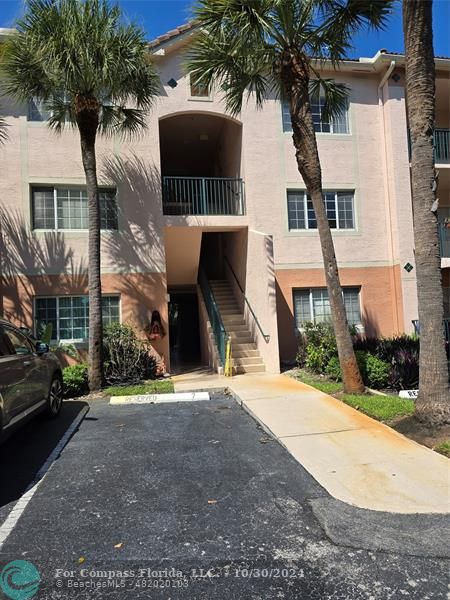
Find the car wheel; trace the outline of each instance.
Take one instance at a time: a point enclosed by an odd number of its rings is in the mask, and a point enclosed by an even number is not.
[[[63,399],[63,387],[62,380],[60,375],[55,375],[52,380],[48,396],[47,415],[52,418],[57,417],[61,410]]]

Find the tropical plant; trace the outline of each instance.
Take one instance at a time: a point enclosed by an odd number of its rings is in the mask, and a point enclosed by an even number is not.
[[[28,0],[25,16],[16,23],[17,33],[11,36],[6,43],[4,65],[7,76],[6,93],[20,100],[37,99],[50,111],[49,126],[59,133],[67,126],[77,128],[80,136],[81,152],[87,187],[89,228],[88,263],[90,320],[89,327],[89,385],[91,390],[100,389],[102,382],[102,334],[100,236],[100,217],[96,159],[96,139],[98,134],[111,135],[131,135],[139,133],[146,125],[146,115],[159,89],[159,79],[149,59],[148,48],[144,32],[134,24],[125,23],[119,7],[111,5],[105,0]]]
[[[318,373],[323,373],[332,357],[337,357],[337,349],[336,338],[331,324],[327,323],[306,323],[304,327],[304,336],[306,341],[305,356],[305,366],[310,369]]]
[[[63,378],[64,396],[67,398],[73,398],[84,395],[89,391],[88,382],[88,365],[84,363],[80,363],[63,368]]]
[[[411,185],[414,220],[414,235],[420,333],[419,391],[416,403],[416,417],[429,425],[439,425],[450,422],[450,399],[449,376],[445,347],[443,326],[444,308],[436,203],[436,177],[433,152],[433,133],[435,125],[435,72],[432,25],[432,0],[403,0],[403,21],[405,49],[407,114],[411,141]]]
[[[4,142],[7,138],[7,124],[4,118],[0,116],[0,144]]]
[[[338,66],[351,47],[351,37],[365,27],[380,28],[384,26],[393,0],[237,0],[200,0],[195,9],[195,18],[199,28],[187,61],[187,69],[196,80],[209,85],[214,81],[222,87],[228,111],[235,115],[240,112],[244,97],[254,96],[258,108],[274,94],[288,102],[290,112],[297,165],[313,204],[319,233],[332,316],[345,390],[354,393],[362,392],[364,388],[353,349],[346,316],[333,241],[323,199],[321,170],[311,110],[311,95],[325,97],[324,118],[339,116],[346,108],[348,91],[345,85],[321,76],[320,65]]]
[[[109,385],[128,383],[127,384],[139,382],[148,379],[153,379],[156,375],[156,362],[151,353],[151,346],[148,341],[139,339],[131,326],[119,323],[115,323],[106,327],[104,335],[104,355],[105,379]]]

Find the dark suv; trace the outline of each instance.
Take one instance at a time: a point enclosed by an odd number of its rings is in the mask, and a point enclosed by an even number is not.
[[[55,354],[49,351],[48,345],[37,340],[28,332],[18,328],[5,321],[0,319],[0,439],[5,439],[14,428],[22,424],[33,416],[41,412],[46,412],[49,417],[56,417],[61,410],[63,394],[63,384],[61,366]]]

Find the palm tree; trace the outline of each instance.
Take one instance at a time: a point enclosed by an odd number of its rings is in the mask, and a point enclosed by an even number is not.
[[[66,125],[78,128],[87,189],[89,229],[88,255],[90,320],[89,325],[89,383],[91,391],[99,389],[102,383],[102,336],[100,236],[100,218],[96,161],[96,139],[98,134],[113,135],[135,135],[146,126],[146,115],[159,89],[159,80],[155,70],[150,62],[144,32],[136,26],[124,22],[119,6],[112,6],[105,0],[28,0],[26,14],[17,24],[17,34],[12,36],[6,44],[5,68],[8,78],[6,92],[20,100],[38,99],[50,110],[49,126],[59,133]]]
[[[418,419],[432,425],[438,425],[450,422],[450,401],[449,376],[444,341],[443,325],[444,307],[439,246],[437,214],[434,208],[436,200],[436,187],[433,148],[433,132],[435,124],[435,72],[432,29],[432,0],[403,0],[403,20],[406,62],[406,88],[407,110],[411,141],[411,170],[415,249],[420,330],[420,361],[419,392],[416,404],[416,415]]]
[[[393,0],[200,0],[195,9],[195,17],[199,30],[187,60],[187,68],[197,80],[209,84],[214,81],[222,84],[227,108],[233,115],[240,112],[244,96],[254,95],[258,107],[272,92],[286,100],[289,105],[297,165],[313,204],[321,244],[332,317],[345,391],[355,393],[363,391],[364,387],[354,353],[346,315],[333,241],[323,199],[321,170],[311,110],[310,97],[319,95],[325,97],[324,118],[339,116],[346,109],[348,89],[343,85],[322,77],[316,67],[324,63],[337,67],[350,48],[352,35],[365,26],[381,28],[384,24]]]

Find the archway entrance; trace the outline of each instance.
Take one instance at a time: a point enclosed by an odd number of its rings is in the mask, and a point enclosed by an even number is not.
[[[243,215],[245,210],[243,199],[243,186],[241,178],[241,158],[242,128],[239,123],[223,116],[204,113],[185,113],[162,118],[159,124],[161,168],[163,187],[163,204],[164,214],[171,215]]]

